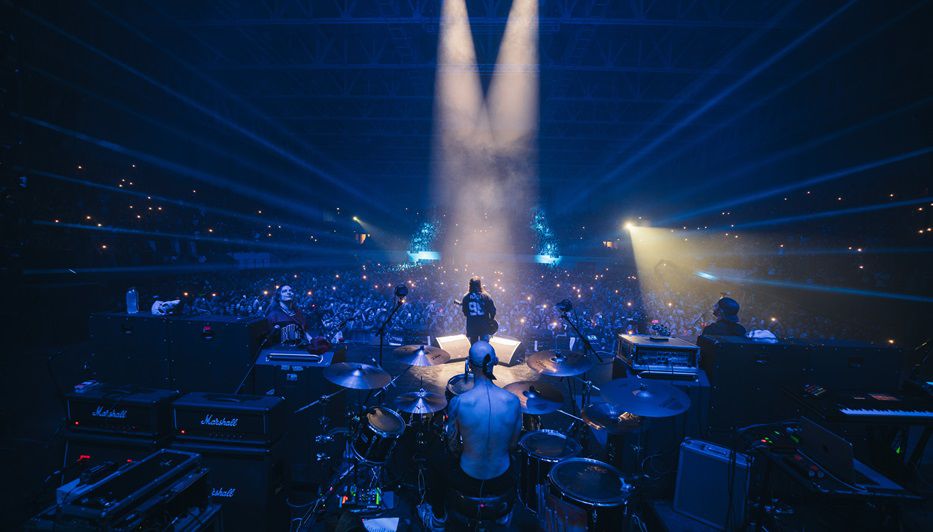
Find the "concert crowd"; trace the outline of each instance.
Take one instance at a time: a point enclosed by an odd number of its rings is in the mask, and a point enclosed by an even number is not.
[[[468,270],[435,264],[395,268],[374,264],[337,271],[296,273],[281,275],[194,276],[162,285],[140,287],[142,301],[183,299],[185,314],[248,316],[263,316],[277,287],[289,284],[299,294],[298,305],[319,331],[331,333],[342,323],[344,336],[374,333],[394,304],[394,286],[405,283],[410,291],[389,330],[399,341],[464,332],[464,320],[457,302],[467,289]],[[604,348],[609,348],[616,332],[660,333],[689,338],[697,336],[704,325],[714,320],[710,307],[722,294],[672,288],[644,293],[634,271],[625,271],[617,265],[588,271],[530,264],[514,284],[507,284],[504,273],[484,280],[485,287],[496,302],[500,334],[528,341],[566,335],[570,332],[554,304],[568,298],[575,308],[570,315],[586,335]],[[750,330],[771,330],[777,337],[807,339],[838,337],[843,326],[809,314],[804,310],[745,290],[729,295],[742,301],[741,322]]]

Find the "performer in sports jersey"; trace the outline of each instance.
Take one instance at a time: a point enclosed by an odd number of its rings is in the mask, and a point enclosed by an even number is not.
[[[499,327],[494,319],[496,315],[496,307],[491,297],[483,290],[480,277],[472,277],[469,282],[469,292],[463,296],[461,303],[462,311],[466,318],[466,333],[472,345],[480,340],[488,341],[490,335],[494,334]]]

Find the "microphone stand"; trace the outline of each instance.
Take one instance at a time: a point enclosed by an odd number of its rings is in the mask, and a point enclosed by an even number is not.
[[[396,304],[379,328],[378,332],[380,340],[379,347],[378,364],[381,368],[383,360],[383,352],[387,327],[391,320],[402,305],[403,303],[404,297],[398,297]]]
[[[570,319],[567,312],[562,312],[561,317],[571,328],[582,341],[584,348],[584,353],[590,352],[595,356],[600,363],[604,362],[597,352],[592,346],[586,336],[581,333],[574,321]]]
[[[267,344],[275,332],[279,332],[280,327],[276,326],[267,333],[256,352],[256,354],[252,359],[246,373],[240,382],[233,395],[239,394],[246,381],[252,374],[255,368],[256,362],[263,349]],[[253,391],[255,394],[255,380],[253,383]]]

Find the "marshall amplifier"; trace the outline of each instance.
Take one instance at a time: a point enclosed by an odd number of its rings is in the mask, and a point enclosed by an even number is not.
[[[700,348],[694,344],[677,338],[642,335],[619,334],[617,338],[616,351],[616,356],[636,372],[647,371],[660,373],[683,374],[694,374],[698,372],[700,361]]]
[[[274,444],[261,446],[211,442],[191,442],[177,441],[172,444],[172,449],[200,454],[204,466],[208,468],[212,502],[223,505],[224,520],[227,530],[288,530],[289,511],[285,501],[285,488],[286,470],[283,449],[285,441],[280,440]],[[323,483],[327,479],[318,479]]]
[[[104,384],[93,384],[89,386],[77,386],[74,391],[65,393],[67,416],[67,423],[72,431],[94,432],[155,438],[171,433],[171,402],[180,395],[177,391],[145,388],[130,386],[115,386]]]
[[[194,392],[185,395],[175,400],[172,406],[174,433],[177,440],[186,441],[223,441],[250,444],[265,444],[277,441],[284,431],[287,418],[287,411],[284,399],[276,396],[256,395],[241,395]]]

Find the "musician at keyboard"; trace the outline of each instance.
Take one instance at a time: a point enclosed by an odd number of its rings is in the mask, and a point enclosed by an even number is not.
[[[308,321],[295,301],[296,297],[293,288],[288,285],[282,285],[275,292],[266,313],[266,319],[270,327],[279,331],[279,344],[289,346],[305,345],[310,343],[312,338],[308,331]],[[276,341],[273,336],[272,341]]]

